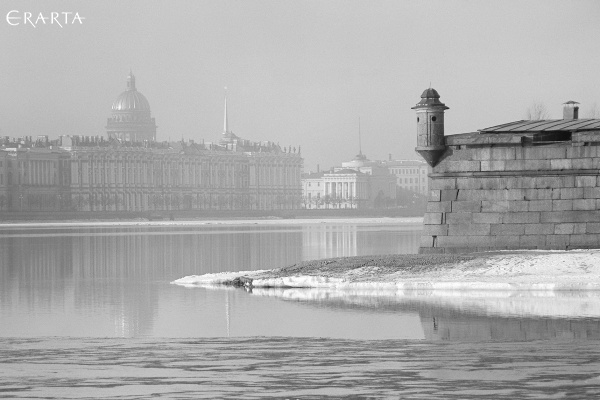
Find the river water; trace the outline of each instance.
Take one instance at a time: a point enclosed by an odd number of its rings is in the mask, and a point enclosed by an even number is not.
[[[170,224],[107,226],[0,226],[0,398],[297,398],[314,398],[356,396],[384,398],[593,398],[600,395],[600,302],[598,293],[533,294],[475,293],[447,296],[425,293],[402,296],[393,293],[308,290],[245,290],[228,288],[186,288],[169,283],[184,276],[215,272],[277,268],[304,260],[334,257],[417,252],[421,224],[394,220],[349,220],[332,222],[306,221],[219,223],[184,225]]]

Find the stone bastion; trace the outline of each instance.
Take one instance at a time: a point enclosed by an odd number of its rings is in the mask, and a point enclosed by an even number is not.
[[[417,150],[432,167],[429,184],[430,190],[419,253],[458,253],[510,249],[551,249],[600,248],[600,141],[600,119],[578,119],[578,107],[576,102],[565,103],[564,118],[560,120],[537,120],[519,121],[481,130],[477,132],[443,136],[443,111],[448,108],[439,101],[439,95],[431,88],[423,93],[421,102],[417,104],[418,144]]]

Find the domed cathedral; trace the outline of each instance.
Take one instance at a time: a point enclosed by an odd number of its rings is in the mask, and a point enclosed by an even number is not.
[[[145,96],[136,89],[135,75],[130,71],[127,80],[127,90],[121,93],[112,104],[112,116],[108,120],[106,128],[108,139],[117,139],[123,141],[141,142],[142,141],[156,141],[156,128],[155,119],[151,117],[151,112],[149,103]]]

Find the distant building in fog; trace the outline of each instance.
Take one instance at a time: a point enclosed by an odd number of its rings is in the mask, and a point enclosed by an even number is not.
[[[127,78],[127,90],[121,93],[112,104],[112,116],[108,119],[106,129],[108,139],[115,139],[134,142],[151,141],[156,141],[156,126],[155,119],[151,117],[151,112],[149,102],[141,92],[137,91],[135,77],[131,71]]]
[[[430,172],[431,168],[426,162],[418,160],[389,160],[382,163],[389,169],[391,174],[396,175],[396,183],[398,187],[407,190],[426,195],[429,193],[428,175]]]
[[[315,174],[308,174],[303,176],[303,207],[310,209],[335,208],[339,209],[356,208],[371,208],[384,206],[391,202],[395,202],[396,196],[396,179],[381,162],[368,160],[360,151],[355,158],[348,162],[343,162],[341,167],[334,167],[331,171]]]
[[[134,211],[189,209],[250,210],[293,209],[301,207],[301,175],[303,164],[300,148],[282,147],[272,142],[254,142],[240,138],[229,129],[225,101],[224,130],[220,143],[156,142],[156,125],[147,100],[135,87],[135,78],[131,72],[127,80],[127,89],[112,104],[112,115],[107,124],[107,137],[64,136],[53,142],[46,137],[14,139],[0,139],[0,210],[21,211],[31,210]]]

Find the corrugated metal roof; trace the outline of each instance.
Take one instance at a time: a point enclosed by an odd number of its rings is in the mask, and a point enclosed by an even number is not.
[[[568,120],[562,119],[556,120],[523,120],[495,126],[479,130],[482,133],[507,133],[530,132],[542,132],[565,131],[572,132],[576,131],[595,130],[600,129],[600,119],[579,119],[575,120],[571,119]]]

